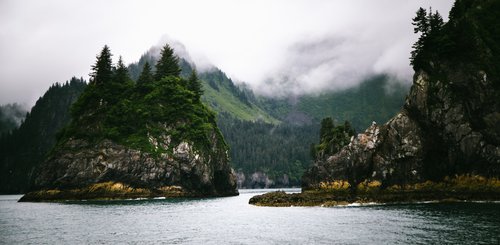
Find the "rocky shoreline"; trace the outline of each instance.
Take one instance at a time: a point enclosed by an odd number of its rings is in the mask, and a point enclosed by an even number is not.
[[[346,205],[356,203],[364,204],[369,203],[412,203],[429,201],[444,202],[471,201],[496,201],[500,200],[500,180],[496,178],[486,178],[479,176],[457,176],[453,178],[448,178],[441,182],[434,182],[428,181],[411,185],[400,186],[396,185],[382,189],[379,181],[364,182],[355,187],[351,187],[344,181],[336,181],[328,183],[322,183],[321,187],[314,189],[304,190],[300,193],[294,193],[288,194],[283,191],[272,192],[252,197],[248,203],[257,206],[279,207],[302,206],[333,206]]]
[[[213,197],[214,193],[204,193],[188,191],[179,186],[165,186],[157,188],[135,188],[119,182],[108,182],[93,184],[83,188],[65,189],[49,189],[30,192],[24,195],[18,202],[51,202],[75,200],[115,200],[164,197],[165,198],[180,198]],[[235,196],[239,194],[237,192],[225,193],[220,194],[220,196]]]

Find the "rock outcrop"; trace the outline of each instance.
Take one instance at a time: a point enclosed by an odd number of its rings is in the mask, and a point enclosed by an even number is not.
[[[415,73],[412,86],[403,108],[398,114],[383,125],[374,124],[363,133],[351,139],[350,144],[325,160],[319,161],[303,175],[303,188],[314,189],[323,181],[348,180],[352,187],[365,180],[380,180],[383,186],[412,184],[428,180],[440,182],[444,177],[467,174],[494,177],[500,176],[500,99],[498,68],[491,65],[498,59],[498,37],[490,27],[494,23],[488,23],[476,16],[496,16],[487,10],[499,4],[492,1],[458,1],[451,14],[450,22],[445,25],[438,37],[450,43],[451,51],[440,53],[433,51],[441,47],[429,46],[424,52],[431,53],[428,60]],[[460,25],[473,26],[475,33],[469,33],[474,41],[470,49],[474,51],[471,55],[474,59],[458,59],[461,50],[456,50],[460,45],[470,44],[462,40],[449,40],[463,29]]]
[[[318,162],[303,176],[303,187],[313,188],[322,181],[330,181],[338,179],[346,179],[355,184],[368,179],[382,180],[385,185],[415,183],[427,180],[438,180],[444,177],[467,173],[488,176],[500,176],[500,137],[498,125],[500,125],[499,101],[494,96],[498,93],[484,71],[480,71],[471,76],[453,74],[460,73],[457,69],[450,69],[449,76],[443,80],[432,80],[424,70],[416,73],[413,86],[402,110],[384,125],[380,126],[375,123],[364,132],[351,140],[350,144],[334,155],[329,157],[326,161]]]
[[[173,154],[165,153],[155,154],[129,148],[115,143],[109,140],[105,140],[94,146],[83,140],[73,139],[69,141],[43,164],[35,181],[35,189],[61,189],[81,188],[96,183],[112,181],[126,184],[136,187],[156,189],[166,186],[181,186],[188,195],[204,196],[211,195],[220,196],[237,194],[235,186],[236,182],[235,176],[228,161],[227,150],[218,145],[218,138],[214,137],[214,147],[210,153],[203,153],[188,142],[182,142],[177,145],[169,145],[168,141],[162,144],[165,149],[172,148]]]
[[[163,190],[174,190],[176,196],[195,196],[199,197],[210,196],[222,196],[237,195],[236,184],[236,176],[229,163],[227,149],[219,136],[214,132],[211,138],[213,146],[208,153],[198,149],[190,142],[182,142],[174,146],[165,134],[158,138],[150,137],[152,146],[160,147],[163,153],[153,153],[132,149],[109,140],[105,140],[95,145],[81,139],[70,139],[63,146],[59,147],[40,167],[34,184],[34,190],[53,190],[73,192],[87,188],[98,183],[118,183],[127,187],[151,190],[138,196],[133,193],[123,193],[122,198],[139,197],[172,196],[171,193]],[[73,196],[66,193],[62,197],[66,199],[117,198],[108,193],[98,196],[93,194]],[[28,193],[21,201],[35,201],[59,199],[44,195],[32,195]]]
[[[102,199],[152,197],[200,197],[237,195],[236,176],[229,162],[228,147],[215,122],[215,114],[200,101],[201,87],[195,73],[187,80],[178,76],[179,69],[171,49],[167,44],[162,52],[163,66],[157,66],[158,79],[154,80],[148,68],[144,70],[143,79],[134,84],[128,77],[126,68],[119,62],[117,70],[112,69],[109,48],[105,46],[94,67],[95,72],[90,83],[71,109],[73,121],[59,134],[57,143],[43,163],[36,170],[31,192],[26,194],[20,201],[47,201],[73,199]]]

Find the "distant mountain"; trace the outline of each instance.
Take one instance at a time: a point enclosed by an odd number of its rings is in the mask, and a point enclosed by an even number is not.
[[[284,122],[295,124],[307,124],[311,122],[318,122],[325,117],[333,117],[337,123],[342,123],[347,120],[358,130],[365,128],[370,125],[372,121],[381,122],[387,121],[391,116],[400,109],[404,102],[405,97],[409,89],[409,85],[405,85],[401,82],[392,82],[390,77],[386,75],[377,75],[367,79],[357,87],[351,88],[343,91],[327,92],[315,95],[307,95],[284,98],[285,99],[259,98],[259,105],[270,114]]]
[[[221,70],[215,67],[211,69],[200,72],[199,76],[203,83],[204,93],[202,100],[220,114],[228,114],[236,119],[247,121],[261,121],[274,124],[285,123],[300,125],[316,123],[326,117],[332,117],[340,123],[346,120],[350,121],[354,128],[360,130],[367,127],[374,121],[380,122],[385,121],[402,107],[410,85],[400,81],[395,81],[387,75],[375,75],[368,78],[356,87],[341,91],[329,91],[319,94],[292,96],[281,98],[273,98],[257,96],[243,84],[237,85]],[[142,55],[138,62],[133,63],[128,66],[132,79],[137,79],[146,61],[154,66],[157,59],[157,51],[154,47]],[[185,59],[181,58],[180,63],[182,70],[181,76],[188,77],[194,65]]]
[[[215,67],[205,71],[199,71],[199,77],[202,81],[204,93],[202,97],[202,101],[209,106],[219,114],[228,114],[237,119],[247,121],[261,121],[269,123],[276,124],[280,122],[259,106],[252,91],[244,87],[238,86],[221,70]],[[128,68],[132,79],[137,80],[144,65],[147,62],[154,67],[158,59],[155,48],[151,48],[149,51],[142,55],[138,62],[130,64]],[[185,59],[181,58],[179,64],[182,70],[181,77],[188,77],[192,70],[194,65]]]
[[[13,104],[0,105],[0,135],[5,134],[19,127],[22,121],[25,117],[27,112],[26,108],[25,110],[20,104],[15,103]]]
[[[400,110],[409,87],[398,83],[390,82],[390,77],[383,75],[379,75],[366,80],[357,87],[338,92],[328,92],[318,95],[308,95],[278,99],[257,97],[255,103],[274,117],[282,122],[278,125],[272,125],[264,123],[255,123],[244,121],[233,121],[224,117],[219,120],[223,134],[231,147],[231,157],[235,168],[238,172],[238,180],[241,187],[268,187],[299,186],[301,175],[311,162],[311,155],[314,155],[310,146],[317,142],[320,138],[319,132],[319,123],[323,118],[332,117],[335,125],[344,125],[345,120],[349,121],[357,131],[374,121],[383,122],[389,119],[391,115]]]
[[[235,119],[226,114],[219,117],[218,124],[226,140],[230,146],[230,154],[232,163],[238,175],[238,184],[240,188],[256,188],[275,187],[300,186],[300,179],[304,171],[310,165],[310,151],[309,144],[317,141],[319,125],[315,123],[308,125],[299,125],[283,123],[277,125],[260,121],[256,122],[246,121]]]
[[[51,86],[43,96],[39,98],[18,129],[14,129],[11,133],[0,136],[0,193],[21,193],[26,191],[30,186],[32,172],[38,165],[56,142],[56,133],[70,121],[69,106],[79,97],[86,85],[85,81],[73,77],[69,82],[62,84],[57,83]]]

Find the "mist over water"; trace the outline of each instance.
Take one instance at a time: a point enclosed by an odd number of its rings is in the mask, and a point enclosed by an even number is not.
[[[355,207],[336,207],[332,208],[310,207],[269,208],[249,205],[248,201],[251,196],[264,193],[270,190],[240,190],[241,195],[236,197],[201,199],[104,201],[57,203],[17,203],[18,196],[0,196],[0,243],[11,244],[25,244],[29,243],[44,244],[118,243],[123,244],[148,243],[181,244],[428,244],[498,244],[500,237],[498,230],[500,223],[500,203],[415,204],[411,205],[382,205]]]

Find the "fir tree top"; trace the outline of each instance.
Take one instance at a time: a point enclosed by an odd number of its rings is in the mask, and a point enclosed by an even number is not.
[[[117,64],[115,75],[115,81],[120,83],[124,83],[130,80],[127,67],[124,65],[121,55]]]
[[[91,78],[90,81],[93,84],[100,84],[104,83],[108,81],[112,78],[113,74],[112,60],[111,57],[112,55],[108,46],[106,45],[105,45],[101,52],[97,57],[97,61],[96,62],[92,67],[92,72],[89,74]]]
[[[154,80],[150,64],[146,60],[146,63],[145,63],[142,71],[137,81],[138,84],[146,84],[154,81]]]
[[[154,75],[155,80],[160,80],[165,77],[168,76],[179,76],[181,71],[180,67],[179,66],[179,58],[174,54],[174,50],[167,44],[166,43],[161,52],[161,56],[156,65],[156,70],[155,77]]]
[[[190,76],[188,80],[188,84],[187,85],[188,89],[194,93],[195,97],[196,100],[200,100],[202,93],[203,95],[202,85],[198,77],[196,69],[193,69]]]

